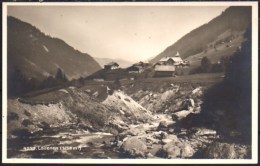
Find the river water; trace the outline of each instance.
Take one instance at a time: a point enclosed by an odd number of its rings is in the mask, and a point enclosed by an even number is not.
[[[113,143],[114,137],[111,133],[100,133],[102,132],[92,133],[81,130],[72,130],[68,129],[61,132],[48,134],[38,135],[40,136],[35,135],[28,138],[24,138],[14,139],[8,141],[8,158],[69,158],[85,158],[83,159],[90,158],[120,158],[120,153],[116,149],[111,147],[111,143]]]
[[[114,159],[121,158],[125,158],[124,154],[120,151],[116,144],[115,136],[109,133],[99,132],[90,132],[85,130],[66,128],[54,128],[43,132],[39,134],[35,134],[29,137],[23,138],[16,138],[8,140],[8,149],[7,153],[9,158],[82,158],[84,159],[89,158],[93,159],[98,158],[110,158]],[[143,133],[152,129],[156,129],[160,121],[164,120],[171,121],[170,117],[164,114],[156,114],[153,122],[149,124],[150,123],[142,123],[135,125],[129,123],[129,130],[137,129],[137,132]]]

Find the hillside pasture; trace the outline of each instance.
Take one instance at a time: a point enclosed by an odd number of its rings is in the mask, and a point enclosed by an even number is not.
[[[214,48],[208,48],[206,52],[201,52],[197,54],[190,56],[184,60],[186,60],[189,61],[191,66],[199,64],[202,58],[206,56],[207,57],[211,60],[212,63],[215,63],[219,61],[222,56],[224,57],[233,55],[233,54],[241,44],[242,43],[244,39],[241,37],[239,37],[235,39],[230,43],[226,43],[220,44],[216,47],[216,51]],[[228,44],[231,47],[227,47]]]

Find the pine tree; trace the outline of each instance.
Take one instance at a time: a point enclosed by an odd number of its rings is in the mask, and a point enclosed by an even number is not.
[[[208,57],[203,57],[201,61],[201,68],[202,72],[209,72],[211,69],[211,62]]]
[[[65,74],[62,70],[63,69],[58,68],[56,73],[55,78],[56,79],[63,82],[67,82],[68,80]]]

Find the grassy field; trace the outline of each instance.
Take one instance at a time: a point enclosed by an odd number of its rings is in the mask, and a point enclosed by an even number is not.
[[[123,89],[127,89],[127,93],[134,93],[140,90],[146,91],[146,90],[155,92],[164,91],[172,85],[178,84],[179,85],[186,85],[194,87],[201,86],[205,86],[212,85],[223,80],[223,77],[224,73],[208,73],[204,74],[205,73],[201,74],[188,75],[172,77],[156,78],[151,78],[141,79],[133,81],[125,80],[121,80]]]
[[[33,104],[46,104],[44,105],[58,103],[60,100],[68,95],[68,92],[64,89],[59,89],[61,90],[56,89],[54,90],[46,92],[42,91],[40,92],[42,93],[37,92],[39,93],[30,96],[22,97],[18,100],[24,103],[35,105]]]
[[[152,78],[145,78],[137,80],[138,81],[140,81],[144,83],[158,83],[166,81],[169,81],[173,83],[193,82],[195,83],[198,82],[214,82],[218,80],[221,80],[224,73],[202,73],[200,74],[186,75],[182,76],[170,77]],[[129,80],[122,80],[123,83],[129,82]],[[134,82],[133,80],[132,82]]]
[[[172,84],[195,84],[204,85],[213,84],[222,80],[223,80],[224,73],[200,73],[202,74],[186,75],[173,77],[153,78],[141,78],[136,80],[120,79],[121,89],[127,89],[134,92],[138,90],[144,90],[159,91],[163,87],[168,87]],[[51,91],[50,90],[35,94],[20,99],[26,103],[41,104],[56,103],[61,99],[69,95],[66,91],[70,91],[69,89],[74,87],[72,86],[68,87],[64,87],[59,89],[55,89]],[[98,81],[88,80],[80,87],[80,90],[91,95],[93,95],[98,99],[102,101],[107,97],[107,86],[111,88],[114,84],[114,81]]]

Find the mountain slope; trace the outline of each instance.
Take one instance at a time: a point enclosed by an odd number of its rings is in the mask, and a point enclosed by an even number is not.
[[[238,7],[230,7],[224,11],[221,15],[215,18],[208,23],[203,25],[196,29],[192,31],[180,39],[175,43],[167,48],[160,54],[158,55],[149,62],[154,63],[166,56],[171,56],[175,55],[178,50],[183,59],[201,52],[209,47],[209,43],[217,40],[221,35],[227,31],[232,31],[231,35],[234,33],[244,32],[250,23],[251,21],[251,7],[240,6]],[[231,37],[230,35],[226,38]]]
[[[87,76],[101,69],[100,65],[89,55],[76,50],[60,39],[51,37],[46,35],[35,27],[27,23],[21,21],[13,17],[8,17],[7,23],[8,29],[8,57],[8,77],[12,77],[12,76],[17,68],[28,79],[34,78],[38,80],[42,80],[49,76],[54,76],[59,68],[63,70],[66,75],[68,79],[72,79]]]

